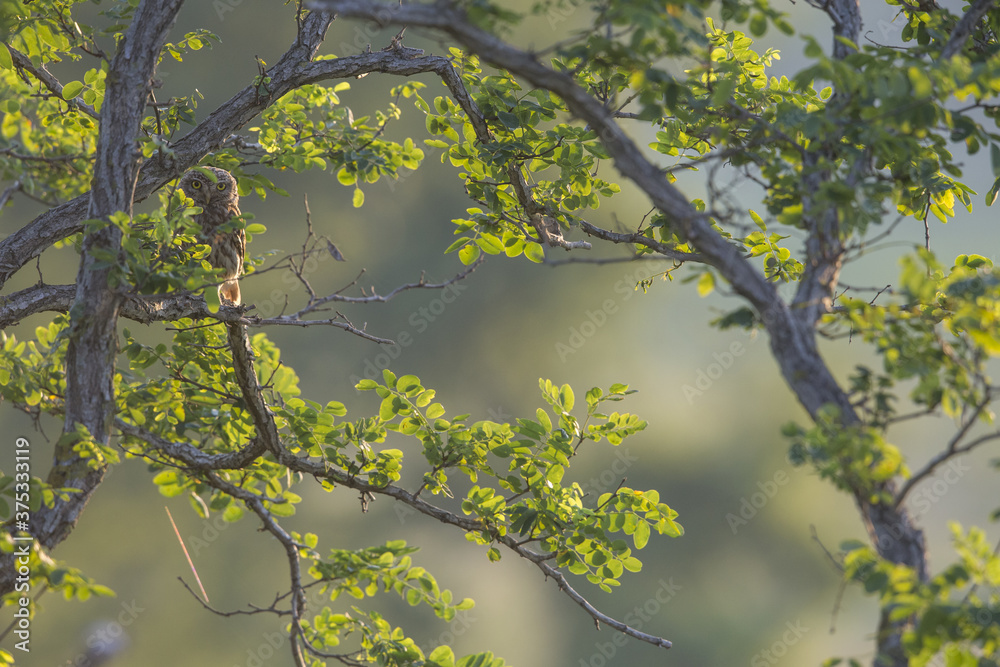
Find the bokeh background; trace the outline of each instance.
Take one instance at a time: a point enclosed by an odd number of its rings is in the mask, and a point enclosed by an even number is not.
[[[357,325],[392,339],[408,333],[411,345],[388,350],[335,329],[268,329],[286,364],[298,370],[304,397],[348,404],[350,419],[372,411],[372,397],[352,389],[358,378],[387,365],[398,374],[414,373],[435,390],[450,413],[500,420],[533,413],[540,404],[538,378],[570,383],[581,397],[586,388],[624,381],[640,392],[618,407],[644,417],[651,426],[619,447],[589,446],[569,472],[595,494],[614,489],[623,478],[634,488],[657,488],[688,531],[679,539],[654,538],[640,556],[646,565],[611,596],[576,582],[598,608],[675,642],[668,652],[632,640],[618,643],[529,564],[507,555],[496,565],[459,533],[381,497],[363,514],[355,493],[325,494],[305,483],[305,501],[286,527],[320,533],[322,547],[361,547],[400,537],[422,549],[415,557],[458,597],[474,597],[477,606],[448,624],[385,595],[374,604],[428,650],[443,642],[460,654],[491,650],[516,666],[817,664],[834,654],[870,661],[877,606],[853,587],[839,592],[839,574],[823,551],[865,533],[850,499],[786,460],[780,424],[805,417],[779,376],[764,337],[711,329],[707,322],[739,304],[719,293],[699,299],[692,285],[658,280],[644,293],[635,283],[668,267],[658,263],[548,266],[494,256],[450,294],[414,289],[385,304],[339,309]],[[185,498],[160,497],[143,463],[130,460],[114,470],[88,507],[76,530],[55,554],[116,591],[117,598],[79,602],[43,595],[25,665],[73,665],[90,645],[114,638],[123,648],[113,664],[155,667],[171,665],[276,666],[291,664],[277,619],[266,615],[220,618],[204,610],[177,579],[193,580],[163,507],[170,507],[216,609],[266,606],[288,586],[284,554],[251,516],[235,524],[200,520]],[[310,277],[317,292],[333,292],[366,270],[359,283],[382,293],[417,279],[444,280],[463,270],[456,256],[442,253],[454,238],[452,221],[469,206],[453,168],[429,148],[422,168],[396,181],[368,185],[364,207],[356,210],[332,173],[269,174],[290,196],[246,197],[241,206],[269,228],[250,245],[253,255],[298,248],[305,233],[303,195],[308,194],[314,227],[337,242],[348,262],[319,262]],[[220,0],[187,3],[173,37],[200,26],[218,33],[222,43],[162,66],[160,98],[200,91],[199,121],[256,76],[255,54],[272,64],[294,39],[294,9],[277,3]],[[949,518],[986,526],[1000,494],[986,466],[996,449],[965,457],[951,475],[931,478],[911,498],[911,508],[928,533],[932,568],[950,561]],[[977,197],[977,212],[932,228],[932,245],[944,261],[970,251],[998,259],[995,214]],[[896,280],[898,257],[923,241],[923,227],[912,220],[901,226],[894,239],[847,269],[847,284],[880,287]],[[44,477],[59,424],[45,421],[43,434],[8,405],[0,407],[5,470],[17,435],[32,441],[34,473]],[[953,427],[946,419],[903,424],[889,434],[917,467],[945,442]],[[285,299],[301,304],[304,290],[286,275],[271,273],[243,280],[244,299],[265,312]],[[526,24],[511,38],[523,45],[542,46],[587,23],[587,9],[583,7]],[[392,34],[337,20],[322,52],[347,55],[386,45]],[[356,117],[387,107],[396,78],[370,74],[341,95]],[[624,182],[623,193],[590,216],[601,227],[635,226],[650,205]],[[895,44],[902,26],[882,3],[863,3],[866,40]],[[825,343],[824,354],[841,379],[858,363],[878,363],[862,341]],[[803,64],[803,42],[771,31],[756,44],[782,50],[772,74],[790,74]],[[797,31],[830,43],[829,21],[805,3],[787,5]],[[40,265],[47,282],[72,282],[78,261],[70,249],[46,252]],[[424,115],[403,101],[403,119],[389,126],[391,137],[422,136]],[[8,235],[39,212],[21,200],[0,217],[0,233]],[[983,155],[967,160],[966,183],[984,194],[993,178]],[[410,30],[405,43],[442,54],[443,44]],[[705,196],[704,174],[694,174],[681,183],[691,197]],[[149,340],[167,340],[165,327],[125,324]],[[34,283],[37,275],[28,267],[5,288],[11,292]],[[47,318],[39,315],[8,331],[24,338]],[[730,193],[752,208],[759,193],[742,187]],[[709,372],[717,376],[699,395],[684,391]],[[641,146],[653,140],[653,128],[629,127]],[[416,472],[421,458],[412,441],[402,444]],[[431,97],[447,92],[434,77],[424,77]],[[623,249],[597,249],[593,256],[611,256]]]

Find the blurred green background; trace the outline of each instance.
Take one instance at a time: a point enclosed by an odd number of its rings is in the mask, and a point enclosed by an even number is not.
[[[646,566],[611,596],[575,581],[598,608],[675,642],[668,652],[634,641],[617,643],[532,566],[507,555],[494,565],[459,533],[380,497],[365,515],[353,492],[322,493],[305,483],[305,501],[287,528],[320,533],[322,547],[361,547],[400,537],[422,548],[415,558],[459,597],[473,597],[478,605],[448,625],[387,595],[375,604],[427,649],[449,642],[460,654],[490,650],[519,666],[816,664],[834,654],[870,660],[875,604],[850,587],[838,607],[839,576],[811,531],[833,552],[842,539],[865,536],[851,499],[786,461],[780,424],[805,417],[778,374],[764,337],[709,329],[707,323],[737,303],[718,294],[699,300],[692,285],[657,281],[647,293],[633,289],[637,280],[667,268],[659,263],[551,266],[493,257],[452,292],[409,290],[387,304],[339,308],[354,324],[391,339],[407,333],[413,343],[390,351],[333,328],[269,329],[287,364],[297,370],[305,398],[344,401],[353,419],[373,410],[372,396],[356,393],[352,385],[374,367],[415,374],[436,391],[449,413],[498,420],[529,414],[540,405],[537,378],[569,383],[578,391],[624,381],[640,391],[619,408],[641,415],[651,426],[616,449],[604,443],[583,452],[570,472],[595,494],[614,489],[624,476],[632,488],[657,488],[688,531],[681,539],[654,539],[640,555]],[[179,664],[241,666],[292,664],[274,616],[220,618],[204,610],[177,579],[195,584],[163,507],[170,507],[216,609],[266,606],[288,586],[284,553],[251,517],[232,525],[198,519],[185,498],[161,498],[143,464],[132,460],[114,469],[57,555],[117,592],[118,598],[71,603],[47,594],[34,624],[29,665],[71,665],[88,645],[116,636],[127,645],[114,664],[155,667]],[[291,196],[246,197],[240,205],[269,231],[255,238],[248,253],[295,250],[305,235],[303,195],[308,194],[314,227],[337,243],[348,262],[320,262],[309,278],[318,293],[334,292],[366,270],[359,283],[383,293],[420,277],[439,282],[463,270],[455,254],[441,254],[453,239],[451,219],[462,215],[469,204],[453,169],[429,148],[422,168],[402,179],[367,186],[365,206],[356,210],[332,173],[270,174]],[[189,2],[171,39],[199,26],[215,31],[223,43],[161,66],[159,99],[201,91],[200,120],[256,76],[255,54],[273,64],[294,39],[293,8],[272,2]],[[957,483],[932,478],[911,497],[911,509],[927,531],[933,568],[949,559],[948,518],[984,525],[999,496],[985,466],[989,452],[962,459]],[[992,216],[977,197],[978,212],[932,230],[933,245],[944,262],[965,251],[997,258],[998,238]],[[897,257],[923,241],[923,226],[909,220],[893,241],[844,272],[847,284],[881,287],[897,278]],[[243,280],[244,299],[264,313],[303,302],[303,289],[288,276],[271,273]],[[0,418],[9,453],[17,435],[32,441],[34,473],[44,477],[59,424],[46,420],[43,435],[22,415],[3,405]],[[889,434],[917,467],[947,440],[952,425],[942,421],[904,424]],[[362,24],[336,21],[322,52],[346,55],[386,45],[393,33],[379,33]],[[340,96],[358,117],[387,106],[396,78],[370,74]],[[585,8],[526,23],[513,38],[520,44],[541,46],[587,21]],[[595,225],[635,227],[650,205],[624,182],[623,193],[590,216]],[[841,379],[858,363],[878,363],[860,341],[826,344],[825,355]],[[864,2],[867,38],[893,44],[900,30],[888,8]],[[802,62],[802,42],[772,32],[756,42],[760,52],[773,45],[785,54],[771,74],[792,73]],[[77,260],[71,249],[46,252],[40,266],[47,283],[72,282]],[[786,6],[798,31],[831,41],[825,16],[801,4]],[[404,118],[388,127],[390,137],[423,136],[423,114],[403,101]],[[9,234],[39,212],[21,199],[0,218],[0,233]],[[968,160],[965,181],[982,194],[993,181],[983,155]],[[716,363],[727,368],[698,395],[684,392]],[[444,53],[438,41],[408,30],[405,44]],[[164,327],[125,323],[136,335],[167,340]],[[704,176],[698,173],[681,183],[690,197],[705,196]],[[6,287],[10,292],[33,284],[38,276],[28,267]],[[23,338],[48,318],[34,317],[11,331]],[[654,139],[651,127],[628,127],[641,146]],[[751,208],[759,193],[742,187],[733,193]],[[432,97],[447,92],[434,77],[424,77]],[[416,470],[421,459],[412,441],[403,444]],[[594,256],[625,251],[599,248]]]

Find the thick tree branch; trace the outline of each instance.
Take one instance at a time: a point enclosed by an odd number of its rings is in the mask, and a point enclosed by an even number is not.
[[[795,314],[811,329],[821,316],[830,311],[845,254],[843,242],[840,215],[835,207],[826,202],[819,203],[814,200],[822,191],[822,186],[834,177],[834,168],[829,164],[831,151],[819,141],[818,145],[803,153],[803,178],[806,194],[803,200],[803,219],[809,231],[805,244],[806,256],[803,273],[794,298]],[[835,59],[843,59],[855,52],[862,25],[858,0],[827,0],[820,5],[833,21],[833,54]],[[868,169],[867,155],[863,153],[852,165],[847,180],[850,187],[856,186]]]
[[[107,221],[116,211],[131,214],[140,157],[136,139],[160,49],[184,0],[142,0],[108,70],[104,109],[100,119],[93,182],[86,216]],[[115,406],[113,382],[117,352],[117,325],[121,296],[110,284],[111,268],[98,265],[98,253],[119,253],[122,231],[111,223],[86,234],[76,286],[66,358],[66,381],[64,434],[71,435],[83,426],[97,443],[108,444]],[[46,481],[54,487],[80,490],[33,513],[30,531],[44,549],[51,549],[68,535],[105,474],[106,467],[92,468],[90,460],[73,451],[73,440],[57,444],[54,463]],[[0,592],[6,593],[14,587],[5,575],[16,569],[3,562],[4,577],[0,582]]]
[[[442,522],[471,531],[481,531],[485,526],[480,520],[458,516],[424,501],[415,494],[391,485],[383,487],[371,485],[358,478],[331,467],[324,462],[296,456],[287,450],[281,442],[271,409],[267,404],[254,367],[253,354],[245,326],[230,324],[228,328],[230,346],[233,352],[234,371],[248,410],[254,421],[259,438],[280,463],[291,470],[336,483],[367,493],[386,495],[406,503],[415,509]],[[497,534],[495,539],[533,563],[547,576],[556,580],[561,590],[583,608],[594,618],[634,638],[665,648],[670,648],[670,642],[631,627],[600,612],[572,587],[561,573],[546,562],[546,557],[526,549],[511,537]]]
[[[572,77],[541,64],[534,55],[515,48],[469,23],[463,12],[451,3],[401,5],[357,0],[312,0],[310,6],[337,12],[339,16],[366,19],[382,26],[393,24],[427,27],[448,35],[481,58],[561,97],[571,112],[595,130],[618,170],[643,190],[657,208],[681,225],[694,248],[757,310],[769,332],[771,351],[795,396],[815,420],[824,406],[837,406],[842,424],[850,426],[861,423],[851,403],[822,359],[816,346],[815,322],[835,288],[843,253],[835,210],[814,215],[809,248],[808,284],[792,310],[781,299],[774,288],[743,256],[743,251],[715,232],[707,215],[696,210],[622,131],[610,110],[575,83]],[[912,566],[921,578],[927,577],[923,535],[902,508],[876,501],[859,489],[855,496],[871,538],[883,559]],[[834,56],[842,58],[851,53],[862,24],[857,0],[825,0],[820,4],[834,20]],[[879,633],[877,667],[905,665],[901,644],[903,624],[891,621],[884,612]],[[814,159],[812,172],[818,182],[831,176],[823,173]],[[860,158],[854,169],[857,179],[862,176],[865,162]],[[890,481],[883,490],[891,496],[895,486]]]
[[[803,164],[808,193],[803,202],[803,217],[810,231],[806,246],[806,266],[794,301],[803,319],[811,328],[825,312],[829,312],[845,254],[844,235],[838,210],[828,204],[815,205],[812,200],[824,183],[835,177],[837,154],[820,144],[805,156]],[[889,480],[873,489],[855,488],[854,496],[870,538],[881,557],[891,562],[911,567],[921,581],[926,581],[928,576],[924,535],[900,503],[881,499],[897,497],[895,480]],[[833,56],[843,60],[856,51],[862,25],[858,0],[826,0],[815,5],[824,10],[833,21]],[[892,618],[890,608],[882,608],[876,639],[876,655],[873,667],[904,667],[909,664],[901,638],[912,622],[912,618]],[[870,156],[868,150],[860,150],[842,180],[847,187],[856,188],[870,171]],[[849,425],[859,422],[853,412],[842,415],[842,421]],[[842,92],[836,90],[830,104],[843,102]]]
[[[121,434],[143,441],[160,453],[182,463],[187,467],[201,471],[230,470],[244,468],[266,452],[266,448],[262,439],[256,437],[238,451],[218,454],[209,454],[188,443],[168,440],[150,433],[117,417],[114,424]]]
[[[823,405],[833,402],[852,422],[853,408],[819,356],[812,330],[799,322],[779,296],[774,286],[744,258],[742,249],[719,235],[712,226],[707,214],[696,210],[678,189],[668,182],[659,168],[650,161],[616,123],[613,112],[578,85],[571,75],[556,71],[540,63],[533,54],[515,48],[489,33],[470,24],[463,12],[449,3],[399,5],[361,0],[312,0],[309,6],[334,12],[340,16],[370,20],[381,26],[406,25],[430,28],[447,34],[486,61],[522,77],[537,87],[551,91],[561,97],[571,112],[593,129],[613,159],[618,170],[642,189],[657,208],[681,225],[695,248],[760,314],[771,336],[771,347],[786,379],[807,411],[814,417]],[[469,117],[475,128],[478,121]]]
[[[825,0],[821,3],[813,3],[816,7],[820,7],[830,16],[834,24],[833,32],[834,36],[833,55],[835,59],[842,59],[855,52],[862,25],[859,0]],[[844,43],[841,38],[849,43]]]
[[[400,48],[329,60],[311,61],[332,18],[319,11],[305,16],[297,41],[267,74],[271,77],[269,95],[261,96],[255,86],[249,85],[220,107],[188,134],[171,145],[173,153],[169,158],[154,156],[144,162],[134,192],[136,202],[140,201],[199,162],[207,154],[223,146],[232,134],[248,124],[257,114],[286,93],[300,86],[325,80],[356,77],[373,71],[407,76],[423,72],[437,71],[451,64],[443,57],[421,57],[418,49]],[[0,242],[0,287],[25,264],[56,242],[82,230],[81,222],[87,218],[88,193],[51,209]]]
[[[991,8],[997,5],[997,0],[975,0],[967,11],[956,24],[952,30],[951,36],[941,51],[940,58],[944,60],[950,58],[963,49],[967,41],[979,22]]]

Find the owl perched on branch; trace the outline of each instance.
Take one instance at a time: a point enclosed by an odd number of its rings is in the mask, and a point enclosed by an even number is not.
[[[242,302],[238,280],[243,271],[246,241],[245,232],[243,228],[225,232],[217,232],[218,228],[241,214],[236,179],[227,171],[214,167],[204,167],[187,172],[178,184],[184,193],[204,210],[193,218],[199,223],[211,249],[209,261],[212,266],[224,269],[224,281],[217,290],[221,301],[237,305]]]

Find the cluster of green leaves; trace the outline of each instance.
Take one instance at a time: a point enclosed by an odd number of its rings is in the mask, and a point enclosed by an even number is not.
[[[841,489],[867,492],[875,485],[899,475],[907,476],[906,466],[898,449],[886,442],[883,436],[895,417],[899,383],[910,382],[908,400],[929,413],[939,409],[954,419],[967,419],[970,407],[982,408],[972,415],[992,424],[993,412],[986,407],[991,385],[987,364],[1000,353],[1000,274],[986,257],[961,255],[947,271],[929,251],[922,250],[901,260],[902,270],[895,296],[883,296],[880,303],[845,296],[838,299],[838,311],[825,317],[833,333],[839,331],[869,341],[883,360],[880,372],[860,364],[850,378],[851,392],[865,423],[846,429],[838,425],[839,414],[833,409],[824,411],[811,429],[789,424],[784,434],[792,439],[791,459],[799,464],[810,462],[824,478],[829,478]]]
[[[91,159],[95,144],[97,121],[75,108],[74,104],[54,95],[38,94],[37,87],[26,84],[14,67],[7,47],[0,45],[0,180],[19,182],[24,192],[43,201],[55,202],[63,197],[81,194],[89,188]],[[103,81],[99,75],[88,73],[97,82]]]
[[[16,10],[17,22],[4,40],[30,59],[32,67],[39,69],[65,62],[92,60],[95,65],[86,70],[82,80],[64,81],[59,95],[17,67],[6,47],[0,49],[0,179],[20,182],[23,191],[45,202],[54,202],[86,192],[90,184],[90,165],[96,143],[97,121],[81,110],[78,100],[100,112],[104,98],[108,60],[102,47],[119,38],[131,19],[137,3],[118,2],[101,12],[109,24],[99,28],[74,19],[74,7],[86,0],[48,0],[43,2],[24,3]],[[168,149],[167,140],[182,122],[193,125],[197,96],[193,95],[167,101],[143,123],[146,133],[143,143],[144,155]],[[161,55],[180,62],[186,52],[199,50],[218,38],[205,29],[186,34],[179,42],[165,45]]]
[[[641,563],[615,532],[631,536],[635,549],[644,548],[652,532],[674,536],[682,534],[676,512],[660,501],[657,492],[622,488],[598,498],[587,498],[579,484],[562,480],[581,443],[606,440],[615,445],[646,426],[635,415],[600,412],[603,403],[620,401],[633,390],[615,384],[607,393],[595,388],[586,394],[586,416],[581,422],[571,414],[576,402],[569,386],[540,381],[542,394],[555,416],[540,408],[533,419],[518,419],[515,425],[483,421],[468,424],[468,414],[446,419],[445,409],[415,376],[384,372],[384,384],[364,379],[357,388],[376,392],[382,400],[376,416],[341,422],[347,411],[338,401],[323,405],[301,398],[295,373],[280,363],[278,350],[262,333],[253,338],[260,378],[270,396],[283,445],[294,454],[322,458],[327,465],[378,488],[399,481],[403,466],[404,450],[385,446],[391,433],[417,438],[428,466],[420,490],[446,497],[454,496],[452,472],[468,478],[472,485],[462,501],[462,511],[478,520],[466,535],[472,541],[487,545],[492,561],[500,558],[499,542],[516,534],[554,556],[556,566],[583,576],[609,592],[626,571],[639,571]],[[254,426],[241,398],[230,393],[235,385],[221,327],[185,327],[183,321],[172,345],[144,346],[126,330],[124,352],[131,365],[119,389],[121,418],[170,441],[194,439],[205,453],[232,451],[254,437]],[[426,603],[446,621],[470,602],[453,603],[450,592],[439,590],[433,576],[410,562],[411,549],[399,542],[360,551],[333,550],[325,559],[316,551],[317,535],[298,536],[303,556],[313,560],[310,572],[334,600],[343,593],[361,600],[379,590],[394,591],[412,604]],[[441,649],[425,659],[418,646],[374,612],[354,607],[346,611],[321,610],[305,629],[317,648],[337,646],[348,633],[357,632],[366,658],[394,665],[453,664],[450,649]],[[219,478],[262,496],[267,510],[279,517],[292,514],[301,497],[292,489],[302,481],[266,455],[241,470],[214,472]],[[225,520],[237,521],[244,513],[233,498],[159,456],[151,466],[163,495],[187,494],[199,515],[222,511]],[[128,456],[143,455],[144,443],[126,437],[124,444]],[[163,367],[155,376],[147,376],[154,364]]]
[[[792,441],[789,458],[794,465],[811,464],[822,478],[829,480],[842,490],[862,494],[870,494],[882,483],[901,475],[905,476],[909,474],[902,455],[898,448],[885,440],[879,429],[866,425],[843,426],[838,410],[833,405],[822,408],[814,425],[806,429],[792,422],[783,427],[783,434]],[[892,498],[872,498],[878,502],[892,502]]]
[[[674,537],[683,534],[683,528],[675,522],[676,512],[661,502],[657,493],[624,488],[588,501],[580,484],[563,480],[572,458],[584,441],[598,442],[604,439],[617,446],[624,438],[645,428],[645,423],[633,415],[600,412],[601,403],[620,400],[631,391],[626,385],[613,385],[607,394],[595,387],[586,394],[587,413],[582,422],[571,414],[576,401],[569,385],[559,387],[546,380],[539,381],[542,394],[557,419],[539,407],[535,420],[518,419],[515,426],[485,421],[466,424],[468,414],[445,420],[443,406],[433,402],[433,391],[424,389],[414,376],[397,377],[385,370],[385,385],[364,379],[358,386],[363,390],[375,390],[382,398],[379,419],[386,422],[399,418],[387,428],[419,439],[431,470],[425,474],[422,487],[437,495],[452,496],[448,471],[452,469],[465,475],[473,484],[462,502],[462,511],[476,518],[482,527],[466,534],[475,543],[490,545],[489,559],[500,560],[501,552],[495,543],[515,534],[527,542],[537,542],[543,552],[556,555],[556,565],[582,575],[609,592],[626,570],[638,571],[641,565],[624,541],[611,536],[619,531],[632,536],[636,550],[646,546],[651,530]],[[492,465],[491,455],[506,465]]]
[[[626,571],[638,571],[642,564],[616,532],[631,537],[635,550],[645,547],[652,532],[678,537],[683,531],[673,510],[659,500],[658,493],[624,488],[590,499],[579,484],[563,478],[580,445],[607,440],[615,446],[647,425],[632,414],[600,411],[609,402],[617,402],[634,392],[624,385],[613,385],[608,392],[595,388],[586,393],[586,416],[580,421],[572,413],[576,402],[571,387],[540,381],[541,393],[552,412],[540,408],[533,419],[518,419],[515,425],[483,421],[468,423],[469,414],[448,418],[433,389],[424,388],[417,377],[383,372],[383,383],[363,379],[357,389],[376,392],[381,399],[377,415],[346,422],[344,405],[335,401],[323,405],[300,397],[296,373],[281,364],[278,350],[262,333],[253,337],[258,374],[271,402],[282,443],[293,455],[314,457],[358,481],[380,488],[400,480],[405,450],[388,446],[389,437],[411,436],[419,442],[427,468],[419,491],[452,498],[455,472],[472,483],[461,502],[462,510],[477,520],[466,537],[489,547],[489,559],[498,560],[505,540],[516,534],[523,544],[537,542],[542,552],[554,556],[556,566],[580,575],[610,592]],[[182,320],[171,345],[144,346],[126,329],[123,352],[129,363],[118,388],[120,418],[166,440],[195,441],[205,453],[233,452],[254,437],[255,429],[241,397],[233,394],[235,383],[222,326],[203,327]],[[312,565],[309,571],[333,600],[344,593],[359,599],[383,591],[394,591],[412,604],[427,604],[446,621],[470,602],[453,603],[450,592],[439,590],[433,576],[410,562],[411,549],[400,542],[358,551],[334,550],[325,558],[317,551],[317,535],[295,536]],[[321,609],[305,628],[316,648],[337,646],[349,633],[355,632],[367,659],[393,665],[456,664],[449,648],[438,649],[425,659],[417,645],[377,614],[354,606],[347,610]],[[301,498],[294,488],[303,481],[265,454],[241,470],[215,471],[217,478],[263,497],[265,508],[276,518],[291,515]],[[219,511],[227,522],[238,520],[245,514],[237,500],[157,453],[151,468],[163,495],[188,495],[193,508],[202,516]],[[126,456],[143,456],[148,447],[139,439],[122,438]],[[324,479],[323,487],[332,491],[334,484]]]
[[[293,536],[305,544],[302,555],[314,561],[308,572],[316,581],[312,588],[323,602],[335,602],[343,596],[361,600],[375,596],[379,591],[396,593],[411,606],[426,604],[444,621],[451,622],[457,613],[470,609],[475,605],[469,598],[454,603],[451,591],[440,589],[434,577],[422,567],[414,566],[410,557],[417,549],[397,540],[381,546],[355,550],[333,549],[328,557],[322,559],[316,549],[319,537],[308,533],[303,539]],[[399,628],[393,628],[378,612],[368,611],[352,605],[349,611],[336,612],[328,605],[302,626],[305,638],[318,650],[339,647],[346,636],[354,634],[360,637],[360,660],[382,665],[431,665],[446,664],[442,651],[432,652],[428,658],[412,639],[405,636]]]
[[[837,301],[844,309],[828,319],[859,334],[872,344],[883,359],[884,374],[877,379],[884,395],[895,383],[913,379],[915,383],[908,396],[912,402],[929,410],[940,407],[947,415],[958,418],[967,407],[983,404],[989,387],[988,360],[1000,354],[1000,274],[989,259],[978,255],[961,255],[947,271],[930,251],[922,250],[903,258],[898,298],[886,304],[845,297]],[[875,419],[884,421],[890,410],[883,395],[883,406],[875,410]],[[866,390],[866,380],[859,376],[857,390]]]
[[[391,102],[387,111],[375,111],[374,118],[366,116],[355,118],[349,108],[341,105],[338,92],[351,88],[349,82],[341,82],[333,86],[306,85],[289,92],[265,110],[259,126],[249,129],[258,134],[258,141],[268,155],[261,162],[274,169],[291,169],[297,173],[314,168],[336,170],[339,183],[356,188],[353,201],[355,207],[363,206],[364,196],[361,184],[375,182],[384,177],[398,178],[405,170],[416,170],[425,155],[408,137],[402,144],[382,137],[387,124],[400,117],[401,111],[395,102]],[[396,100],[401,96],[409,97],[423,85],[418,82],[408,82],[393,89],[391,93]]]
[[[971,62],[962,57],[929,64],[920,54],[867,45],[843,60],[827,58],[815,41],[807,39],[806,53],[816,64],[801,70],[793,79],[768,77],[765,69],[780,55],[772,49],[760,54],[752,49],[752,41],[743,31],[717,29],[709,19],[710,32],[698,65],[686,71],[684,78],[674,77],[660,81],[630,79],[631,87],[662,105],[642,112],[661,124],[653,150],[678,159],[670,173],[714,158],[744,169],[765,186],[764,199],[768,214],[784,225],[801,227],[804,201],[809,202],[808,214],[814,218],[833,210],[845,236],[863,233],[870,225],[881,223],[888,202],[902,215],[924,220],[929,213],[944,222],[954,216],[957,203],[971,208],[972,189],[957,180],[962,170],[948,148],[949,141],[964,141],[971,154],[984,145],[996,146],[999,135],[982,125],[977,114],[995,117],[995,108],[976,101],[996,96],[996,61]],[[858,183],[848,176],[859,162],[875,166]],[[660,226],[660,241],[673,241],[670,226]],[[973,101],[958,111],[948,106],[952,99]],[[799,272],[774,270],[784,280],[794,280]],[[832,84],[818,93],[814,86],[818,80]],[[761,239],[748,238],[744,241],[757,247]],[[813,188],[814,176],[822,176],[818,188]],[[995,160],[1000,177],[1000,146]]]
[[[0,553],[14,555],[13,561],[16,572],[15,589],[0,600],[0,607],[18,611],[27,609],[28,619],[34,618],[39,610],[38,596],[47,590],[59,592],[67,600],[88,601],[92,596],[105,597],[114,597],[114,592],[106,586],[99,584],[76,568],[51,558],[37,542],[20,541],[9,531],[0,531]],[[5,522],[15,517],[13,499],[15,495],[21,498],[26,493],[29,497],[27,505],[32,512],[37,511],[42,504],[51,505],[53,498],[57,495],[64,497],[76,489],[54,490],[37,478],[32,478],[27,492],[14,493],[15,483],[14,478],[5,476],[0,471],[0,494],[12,496],[11,505],[0,500],[0,520]],[[11,667],[16,664],[10,651],[0,649],[0,665]],[[18,505],[17,513],[25,511]]]
[[[127,422],[168,440],[193,441],[206,453],[232,452],[245,445],[255,434],[253,422],[239,393],[223,326],[201,327],[186,319],[177,324],[183,329],[177,332],[170,347],[160,344],[154,347],[141,344],[125,329],[123,352],[130,361],[130,370],[122,374],[122,384],[118,387],[119,416]],[[291,488],[301,480],[289,476],[287,470],[268,457],[261,457],[243,470],[217,472],[221,479],[258,494],[263,498],[265,507],[276,516],[291,516],[302,498]],[[154,463],[150,469],[157,473],[153,481],[164,495],[171,497],[187,494],[193,508],[203,518],[213,511],[222,512],[225,520],[234,521],[243,516],[243,508],[232,497],[169,465]],[[297,376],[292,369],[280,364],[278,348],[262,333],[252,337],[259,371],[271,393],[277,392],[296,407],[300,404]],[[146,447],[140,440],[122,439],[128,456],[141,456]],[[292,408],[277,408],[279,424],[283,424],[281,413]]]
[[[34,340],[21,341],[0,331],[0,398],[36,416],[42,413],[61,414],[65,385],[64,362],[68,333],[68,317],[59,316],[47,326],[37,326]],[[86,600],[92,595],[111,595],[110,591],[82,574],[79,570],[53,559],[41,551],[36,544],[32,546],[26,581],[34,591],[43,585],[60,592],[68,599]],[[50,485],[37,476],[31,477],[22,488],[22,479],[0,473],[0,522],[12,521],[16,512],[24,511],[15,501],[26,502],[29,511],[34,512],[44,505],[51,506],[56,499],[65,500],[77,490]],[[94,466],[118,460],[117,452],[94,441],[84,428],[80,431],[62,435],[60,440],[73,443],[72,450],[83,458],[86,465]],[[0,531],[0,550],[11,552],[16,547],[9,532]],[[15,591],[4,598],[3,606],[15,605],[22,594]],[[36,604],[32,600],[31,613],[35,613]]]
[[[0,397],[14,404],[47,412],[56,412],[60,409],[65,391],[64,357],[68,334],[67,317],[57,317],[47,326],[36,327],[35,340],[19,341],[16,336],[0,332],[1,347],[0,352]]]
[[[871,547],[859,542],[845,542],[842,546],[845,577],[861,584],[867,593],[878,597],[882,608],[889,610],[891,619],[915,618],[914,627],[904,635],[903,640],[911,665],[924,667],[943,654],[948,665],[967,665],[979,667],[995,667],[1000,664],[1000,579],[1000,558],[983,530],[973,527],[966,532],[955,522],[950,527],[958,559],[922,584],[912,569],[880,559]],[[830,660],[825,665],[839,664],[839,660]]]
[[[541,247],[526,237],[525,226],[528,221],[511,179],[511,173],[521,172],[531,186],[531,195],[542,210],[565,228],[571,226],[581,211],[598,208],[601,199],[619,192],[618,186],[597,176],[600,161],[608,157],[595,132],[575,125],[565,118],[565,105],[550,93],[535,89],[525,91],[509,73],[485,75],[477,58],[452,48],[451,57],[492,133],[488,140],[478,137],[472,123],[458,104],[448,96],[438,96],[429,104],[414,87],[410,92],[416,106],[426,114],[426,129],[432,137],[423,141],[426,146],[441,151],[441,162],[447,160],[460,171],[468,195],[483,208],[469,208],[469,217],[453,220],[459,238],[445,252],[461,250],[460,259],[467,264],[474,262],[482,252],[516,257],[522,254],[538,263],[544,258]]]
[[[105,219],[84,221],[85,231],[92,232],[112,225],[121,233],[121,251],[95,250],[91,253],[96,260],[94,268],[110,268],[109,283],[142,294],[161,294],[180,291],[202,292],[211,308],[218,309],[219,299],[214,286],[220,284],[222,271],[209,263],[210,247],[201,227],[192,217],[202,210],[180,190],[170,186],[159,193],[162,206],[149,213],[137,214],[130,218],[121,211]],[[254,236],[266,232],[266,227],[258,223],[245,224],[252,214],[234,218],[216,229],[220,234],[243,227],[249,244]],[[249,258],[247,273],[251,273],[264,258]],[[235,170],[238,183],[244,183],[241,171]]]

